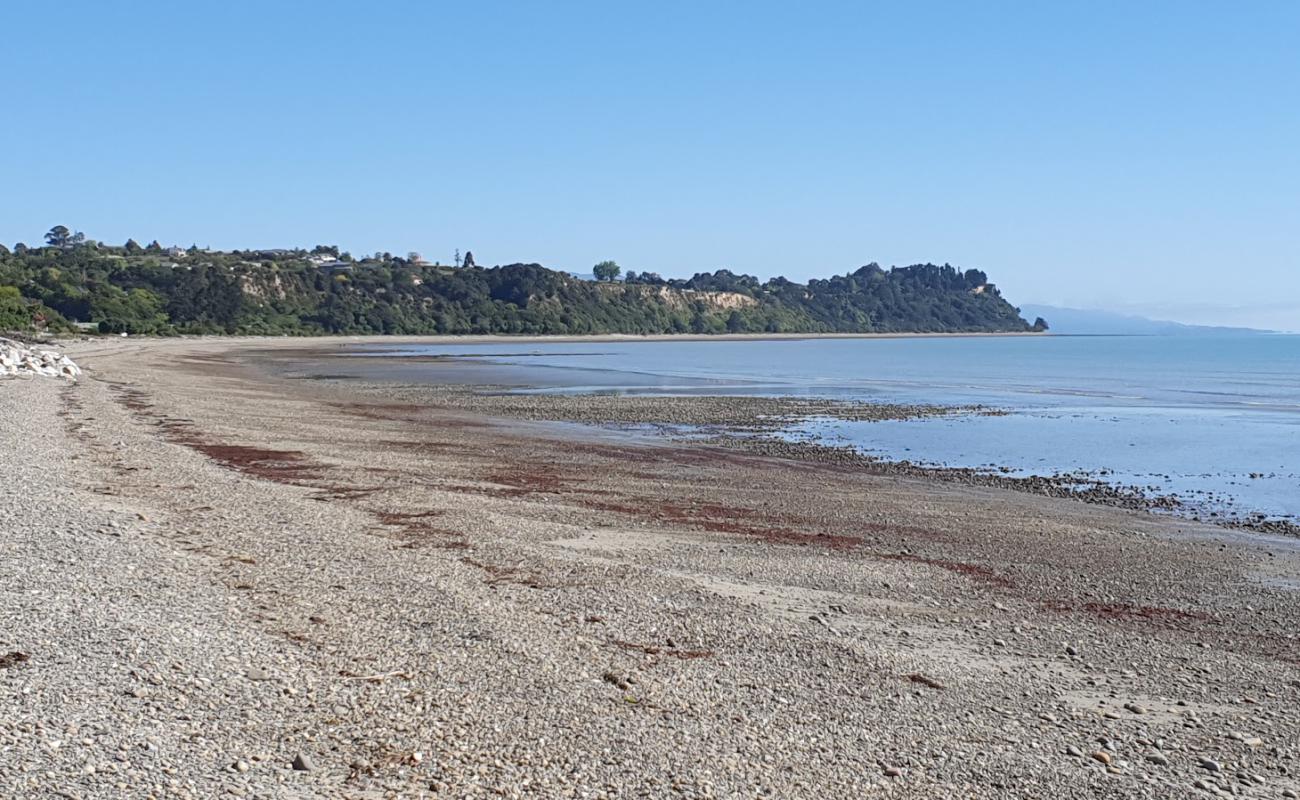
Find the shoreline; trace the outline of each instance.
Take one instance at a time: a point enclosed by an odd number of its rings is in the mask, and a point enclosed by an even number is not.
[[[381,344],[385,343],[484,344],[523,342],[550,343],[669,341],[769,341],[823,339],[969,338],[1036,337],[1071,335],[1054,334],[1049,331],[1002,331],[998,332],[912,332],[814,333],[626,334],[616,333],[579,335],[493,334],[423,335],[348,334],[267,336],[263,335],[213,335],[143,336],[125,337],[134,341],[189,342],[225,341],[235,343],[266,342],[292,347],[296,343],[310,341],[321,346],[350,343]],[[117,337],[108,336],[56,336],[53,340],[64,343],[79,342],[115,341]]]
[[[87,372],[80,383],[0,382],[0,438],[14,456],[1,462],[0,655],[0,706],[0,794],[255,796],[587,796],[1000,798],[1012,790],[1072,798],[1183,796],[1212,785],[1266,798],[1297,790],[1300,598],[1300,550],[1289,542],[1058,498],[862,471],[702,444],[581,436],[456,405],[421,405],[401,387],[292,380],[250,342],[105,341],[75,345],[71,354]]]
[[[1087,503],[1168,515],[1190,521],[1261,533],[1300,537],[1300,517],[1261,512],[1230,499],[1188,499],[1174,492],[1104,480],[1096,475],[1111,472],[1107,464],[1094,465],[1092,473],[1066,472],[1014,475],[1008,466],[967,467],[868,454],[851,445],[795,440],[781,435],[783,429],[811,416],[848,421],[898,421],[945,416],[1004,416],[1016,412],[980,405],[951,405],[832,399],[774,392],[736,392],[736,380],[717,387],[706,380],[684,378],[670,391],[648,382],[643,392],[627,383],[640,375],[620,371],[615,395],[604,395],[599,384],[565,392],[575,367],[533,366],[460,356],[384,356],[362,351],[346,354],[348,367],[365,366],[351,374],[330,374],[328,364],[342,364],[331,350],[308,348],[301,351],[305,361],[292,364],[306,380],[355,381],[365,393],[396,384],[414,383],[399,390],[406,399],[499,417],[645,429],[671,440],[708,443],[733,449],[951,483],[986,486],[1071,499]],[[604,370],[582,368],[581,374],[604,374]]]
[[[701,444],[779,458],[826,464],[881,475],[899,475],[952,484],[990,487],[1172,517],[1181,520],[1267,534],[1300,537],[1300,519],[1278,515],[1270,515],[1223,500],[1192,503],[1177,495],[1075,473],[1011,475],[1008,467],[962,467],[866,454],[855,447],[789,439],[780,433],[801,418],[816,416],[856,422],[905,421],[938,417],[999,416],[1014,412],[981,406],[954,406],[844,401],[788,395],[710,394],[707,385],[685,394],[627,393],[612,399],[596,392],[519,394],[515,384],[491,385],[489,395],[474,393],[485,385],[472,383],[476,369],[493,375],[492,365],[474,365],[464,374],[457,372],[455,359],[447,361],[457,390],[446,392],[427,386],[405,386],[395,390],[382,381],[356,381],[362,393],[394,393],[405,402],[424,403],[501,418],[583,425],[606,431],[646,434],[676,443]],[[356,379],[330,376],[306,379],[346,383]],[[527,373],[527,368],[511,368],[504,373]]]

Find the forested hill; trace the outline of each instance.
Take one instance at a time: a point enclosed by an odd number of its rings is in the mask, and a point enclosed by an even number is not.
[[[599,266],[604,282],[584,280],[531,263],[494,267],[436,265],[388,254],[357,260],[334,249],[215,252],[128,244],[116,247],[64,239],[47,247],[0,247],[0,330],[83,328],[107,333],[166,334],[219,333],[260,334],[534,334],[786,332],[1020,332],[1032,329],[980,271],[927,264],[885,270],[873,264],[847,274],[801,284],[778,278],[765,282],[724,270],[668,282],[652,274],[628,273],[625,281],[614,280],[618,268],[609,261]]]

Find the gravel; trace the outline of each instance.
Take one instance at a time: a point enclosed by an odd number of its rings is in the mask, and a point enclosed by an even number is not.
[[[1215,792],[1262,799],[1300,790],[1297,658],[1300,602],[1281,582],[1300,572],[1295,543],[1055,498],[691,444],[667,446],[479,416],[472,406],[435,410],[339,384],[278,380],[244,366],[252,346],[236,341],[130,341],[78,344],[73,353],[90,379],[0,384],[0,797],[35,797],[917,797],[1178,797]]]

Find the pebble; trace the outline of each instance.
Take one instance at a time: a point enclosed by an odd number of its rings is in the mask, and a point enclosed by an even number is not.
[[[0,384],[0,395],[65,397],[84,403],[85,426],[103,443],[124,441],[102,455],[155,469],[93,484],[121,489],[126,495],[104,500],[123,521],[112,525],[96,504],[90,525],[63,514],[57,497],[69,465],[55,460],[45,473],[0,447],[20,490],[0,495],[0,520],[13,508],[43,522],[26,538],[53,552],[52,566],[5,596],[29,609],[58,597],[93,597],[83,612],[96,623],[123,609],[125,618],[168,621],[167,635],[142,644],[129,625],[67,641],[94,643],[76,662],[53,634],[77,624],[77,615],[54,616],[44,629],[20,612],[21,633],[4,631],[4,648],[30,650],[33,662],[0,670],[0,679],[32,693],[10,707],[38,709],[42,691],[52,711],[0,722],[0,761],[36,764],[28,774],[0,769],[0,797],[46,796],[39,789],[67,788],[71,796],[242,797],[317,796],[293,783],[330,793],[352,767],[346,791],[357,797],[474,796],[656,797],[668,795],[677,779],[681,797],[723,797],[751,788],[753,797],[870,796],[876,791],[942,797],[979,785],[979,797],[1181,797],[1197,778],[1217,792],[1286,798],[1282,751],[1295,739],[1287,672],[1266,673],[1247,651],[1230,662],[1185,660],[1185,633],[1151,636],[1142,620],[1096,620],[1079,610],[1029,614],[1034,623],[1007,629],[996,662],[1005,666],[992,691],[968,691],[961,671],[943,672],[954,691],[912,696],[907,672],[951,664],[928,653],[937,636],[959,631],[984,605],[945,610],[954,577],[944,572],[936,584],[913,578],[910,563],[873,564],[860,584],[880,587],[879,573],[949,622],[909,620],[916,652],[904,662],[870,649],[870,636],[896,620],[865,602],[816,597],[819,619],[844,621],[855,652],[829,646],[815,628],[791,633],[784,617],[709,605],[650,573],[645,585],[613,586],[640,567],[564,567],[577,586],[529,595],[507,579],[488,584],[454,552],[376,548],[337,521],[356,514],[345,503],[306,502],[299,487],[278,488],[172,447],[198,466],[181,468],[111,428],[140,422],[98,398],[116,393],[96,380],[63,391],[60,380]],[[835,567],[816,581],[832,589],[858,575],[858,560],[766,543],[781,559],[751,558],[746,544],[729,542],[721,557],[758,590],[795,583],[823,563]],[[257,618],[210,613],[227,594],[218,581],[209,592],[206,563],[196,590],[164,531],[185,537],[186,546],[214,546],[213,557],[250,556],[230,563],[231,579],[269,586],[271,575],[294,574],[304,581],[283,597],[260,593],[248,606]],[[476,561],[531,570],[539,563],[485,525],[482,531],[453,511],[447,523],[475,536]],[[287,648],[279,637],[325,618],[338,631],[355,616],[363,648]],[[220,507],[182,517],[157,500],[156,525],[135,526],[132,505],[155,481],[185,488],[181,508]],[[1204,730],[1188,731],[1164,714],[1179,694],[1206,706]],[[66,713],[53,692],[87,685],[106,688],[85,698],[106,713]],[[1107,603],[1124,600],[1123,573],[1068,588]],[[426,602],[425,583],[478,602],[472,615]],[[1257,683],[1277,691],[1253,708],[1221,711],[1215,700],[1238,697]],[[718,738],[697,752],[686,746],[697,708]],[[389,575],[417,593],[399,599],[364,588]],[[605,671],[638,692],[635,708],[600,678]],[[996,625],[961,645],[975,660],[987,648]],[[597,605],[609,634],[566,622],[583,619]],[[1268,778],[1270,787],[1247,786],[1236,774],[1237,763]],[[1215,752],[1234,772],[1208,773],[1197,759]],[[336,568],[335,538],[364,555]],[[54,756],[24,757],[53,736],[65,740]],[[373,681],[338,678],[342,668],[393,677]],[[654,655],[612,644],[605,637],[655,645]],[[88,536],[98,525],[132,533],[123,539]],[[696,660],[678,659],[675,648],[717,650]],[[867,734],[886,713],[896,714],[894,730]],[[146,591],[125,578],[147,563]],[[123,693],[138,683],[153,696],[147,703]],[[65,422],[50,412],[46,428],[62,438]],[[1139,721],[1132,708],[1136,698],[1154,703]],[[313,526],[332,533],[319,541],[298,533]],[[30,509],[49,508],[58,525],[47,525]],[[772,703],[795,706],[773,725]],[[251,526],[237,516],[247,504],[259,513]],[[1118,710],[1124,722],[1103,723],[1101,709]],[[1246,734],[1263,736],[1268,745],[1252,752]],[[574,744],[612,748],[590,758]],[[417,565],[437,578],[406,581]],[[98,770],[92,780],[76,776],[87,763]],[[440,656],[426,661],[415,655],[435,646]],[[82,583],[46,580],[85,573]],[[1223,743],[1228,726],[1246,733]],[[566,657],[553,661],[548,654],[558,643]],[[861,753],[877,751],[863,771]],[[991,722],[979,708],[996,705]],[[194,408],[196,426],[209,412]]]

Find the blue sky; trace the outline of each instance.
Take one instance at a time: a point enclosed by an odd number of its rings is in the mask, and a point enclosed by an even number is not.
[[[800,280],[849,270],[863,263],[945,262],[987,270],[1012,301],[1103,307],[1181,320],[1300,327],[1300,3],[1210,3],[518,2],[62,2],[8,1],[1,7],[0,242],[35,241],[56,222],[112,242],[135,238],[214,247],[338,244],[355,252],[416,250],[442,260],[470,248],[480,264],[532,261],[578,271],[611,257],[626,267],[683,276],[717,267]]]

